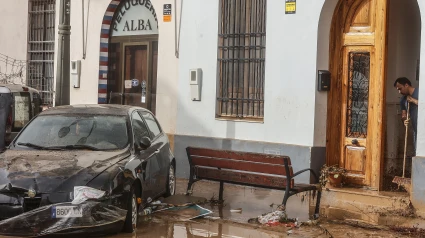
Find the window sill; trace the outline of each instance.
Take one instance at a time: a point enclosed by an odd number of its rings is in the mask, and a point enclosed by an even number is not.
[[[264,120],[263,118],[259,119],[251,118],[241,119],[233,117],[216,117],[215,120],[222,121],[229,121],[240,122],[253,123],[257,123],[264,124]]]

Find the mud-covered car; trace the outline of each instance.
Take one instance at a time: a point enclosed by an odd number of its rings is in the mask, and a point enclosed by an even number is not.
[[[93,228],[98,225],[109,225],[126,232],[132,232],[136,227],[139,208],[161,196],[169,196],[175,194],[175,159],[171,151],[167,135],[162,130],[154,115],[148,110],[137,107],[118,105],[74,105],[56,107],[43,111],[29,122],[11,143],[9,147],[0,157],[0,219],[6,219],[11,224],[0,223],[0,234],[14,234],[16,229],[31,229],[35,222],[43,222],[37,229],[46,231],[64,233],[75,233],[90,228],[90,222],[93,222]],[[122,220],[116,218],[125,212]],[[27,223],[33,225],[23,225],[21,219]],[[14,229],[8,233],[6,229]],[[99,213],[93,215],[94,210]],[[44,231],[33,232],[39,234]]]

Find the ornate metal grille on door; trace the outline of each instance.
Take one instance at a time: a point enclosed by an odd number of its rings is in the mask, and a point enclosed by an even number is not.
[[[370,70],[370,52],[349,52],[349,59],[348,89],[347,106],[347,111],[346,136],[356,138],[366,138],[368,125],[368,110],[369,92]]]

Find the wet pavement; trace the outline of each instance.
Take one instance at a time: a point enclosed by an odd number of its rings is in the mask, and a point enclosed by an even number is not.
[[[308,222],[314,210],[315,200],[311,199],[310,193],[306,193],[292,196],[287,202],[287,215],[291,218],[297,218],[301,225],[298,229],[284,226],[286,225],[272,226],[254,224],[248,220],[263,214],[276,210],[276,206],[282,202],[284,192],[275,190],[230,185],[224,184],[224,197],[225,201],[222,206],[215,203],[218,197],[219,183],[205,181],[201,181],[194,184],[192,202],[202,203],[201,207],[213,211],[208,216],[187,221],[183,220],[190,215],[195,215],[186,213],[182,216],[175,216],[159,212],[139,217],[138,228],[136,232],[132,234],[121,233],[108,236],[112,238],[137,237],[166,238],[182,238],[209,237],[220,238],[259,237],[263,238],[292,237],[315,237],[319,238],[326,237],[383,237],[387,238],[398,237],[413,237],[394,232],[387,227],[370,226],[353,221],[348,225],[341,220],[333,221],[320,219],[318,223],[312,225]],[[177,194],[183,194],[187,186],[187,180],[179,179],[177,183]],[[181,204],[187,202],[183,200],[185,196],[175,196],[176,201],[165,200],[170,203]],[[425,224],[422,220],[418,220],[419,223]],[[424,237],[419,235],[414,237]]]
[[[318,225],[307,225],[314,210],[315,200],[310,199],[310,193],[295,195],[288,200],[287,207],[288,217],[298,218],[300,222],[306,222],[298,228],[294,228],[282,226],[270,226],[248,223],[250,219],[275,210],[277,205],[282,202],[284,192],[275,190],[229,185],[224,184],[224,203],[222,207],[213,202],[218,198],[219,183],[204,181],[195,183],[192,196],[196,196],[195,201],[202,202],[198,197],[204,197],[208,201],[201,206],[214,212],[204,218],[199,218],[188,221],[182,221],[177,217],[156,215],[155,213],[140,218],[137,231],[133,234],[120,234],[109,237],[124,238],[124,237],[181,238],[209,237],[220,238],[259,237],[263,238],[292,237],[315,237],[319,238],[326,237],[383,237],[387,238],[398,237],[413,237],[393,232],[387,227],[380,227],[363,225],[355,222],[350,225],[334,222],[321,220]],[[184,194],[187,184],[187,180],[181,179],[177,183],[177,194]]]

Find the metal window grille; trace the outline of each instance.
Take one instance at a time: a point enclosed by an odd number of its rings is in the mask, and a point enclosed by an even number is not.
[[[28,53],[27,80],[28,86],[35,88],[40,91],[43,104],[51,106],[53,105],[54,81],[54,58],[55,36],[55,18],[56,0],[29,0],[29,16],[28,39]]]
[[[264,99],[265,65],[266,25],[266,0],[220,0],[218,64],[217,116],[244,119],[254,119],[263,120],[264,116]]]

